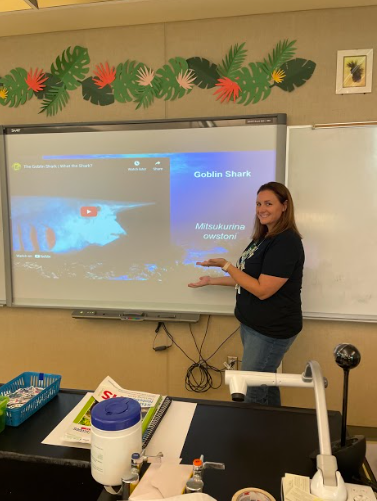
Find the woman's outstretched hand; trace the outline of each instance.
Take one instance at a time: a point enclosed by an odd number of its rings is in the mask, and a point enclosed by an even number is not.
[[[204,276],[200,277],[198,282],[188,284],[188,287],[194,288],[203,287],[208,285],[212,285],[210,283],[211,277],[209,276]]]
[[[214,258],[201,262],[197,262],[196,264],[201,266],[208,267],[218,267],[222,268],[225,265],[227,261],[225,259],[221,258]],[[188,286],[194,288],[203,287],[209,285],[214,285],[210,276],[203,276],[201,277],[200,277],[198,282],[190,283],[189,282]]]
[[[222,268],[226,263],[227,261],[223,258],[214,258],[201,262],[197,262],[196,264],[201,266],[208,267],[218,267]]]

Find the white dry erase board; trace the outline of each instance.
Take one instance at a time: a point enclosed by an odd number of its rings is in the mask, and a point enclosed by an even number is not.
[[[6,192],[5,187],[4,180],[0,175],[0,306],[6,303],[6,282],[5,273],[4,250],[4,234],[3,211],[3,206],[2,202],[4,197],[2,194]],[[3,154],[3,144],[1,135],[2,135],[0,130],[0,159]]]
[[[309,126],[288,128],[286,181],[294,199],[298,227],[302,234],[306,255],[302,296],[304,317],[361,321],[377,321],[377,125],[364,126],[316,128]]]

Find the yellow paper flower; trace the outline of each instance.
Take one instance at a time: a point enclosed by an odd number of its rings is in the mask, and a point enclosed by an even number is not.
[[[284,79],[286,75],[284,71],[285,70],[280,69],[278,70],[274,70],[271,75],[273,80],[277,83],[281,83]]]
[[[7,88],[5,87],[0,87],[0,98],[5,100],[7,98],[8,92]]]

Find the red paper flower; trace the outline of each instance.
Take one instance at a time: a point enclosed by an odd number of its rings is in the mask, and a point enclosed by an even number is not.
[[[27,84],[29,89],[31,89],[35,92],[39,92],[40,91],[47,86],[43,83],[48,79],[43,71],[44,70],[38,70],[38,67],[33,74],[33,70],[31,68],[25,80]]]
[[[222,78],[218,78],[218,82],[220,82],[215,85],[219,87],[213,95],[220,94],[216,99],[217,100],[221,99],[222,104],[226,99],[228,103],[233,94],[233,101],[235,102],[239,95],[241,89],[238,84],[227,77]]]
[[[110,84],[115,80],[116,72],[115,67],[110,68],[108,63],[106,61],[106,65],[105,68],[101,62],[101,64],[96,66],[96,71],[93,73],[98,77],[97,79],[93,78],[93,80],[97,86],[101,89]]]

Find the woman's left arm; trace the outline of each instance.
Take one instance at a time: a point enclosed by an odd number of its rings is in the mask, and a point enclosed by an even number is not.
[[[284,278],[262,274],[256,279],[250,276],[236,267],[229,263],[229,266],[226,267],[226,272],[234,279],[237,284],[260,299],[261,300],[267,299],[273,295],[287,282],[288,278]],[[206,261],[195,263],[207,267],[218,267],[223,268],[228,262],[222,258],[216,258],[214,259],[210,259]]]
[[[257,297],[261,300],[267,299],[276,293],[289,279],[262,274],[256,279],[252,277],[230,264],[227,270],[229,274],[237,283],[240,286]]]

